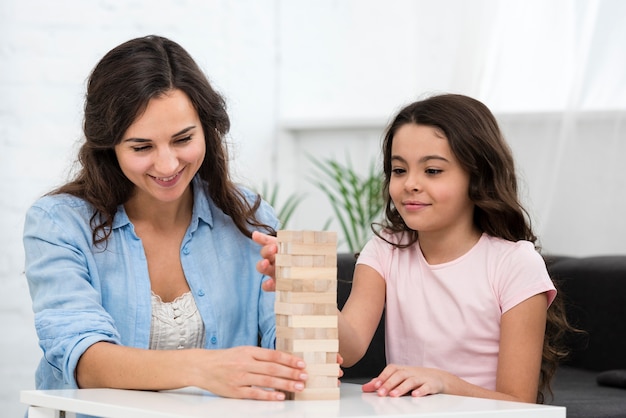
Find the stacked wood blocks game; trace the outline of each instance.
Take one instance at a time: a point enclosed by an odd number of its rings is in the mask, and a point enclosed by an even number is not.
[[[326,400],[339,399],[338,379],[340,368],[337,362],[338,344],[338,324],[336,299],[337,279],[337,236],[335,232],[321,231],[288,231],[282,230],[277,233],[278,251],[276,257],[276,300],[275,304],[276,320],[276,349],[300,356],[307,364],[308,379],[302,392],[286,393],[287,399],[298,400]]]

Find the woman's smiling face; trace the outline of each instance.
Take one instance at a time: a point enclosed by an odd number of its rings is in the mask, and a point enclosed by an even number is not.
[[[181,198],[204,160],[206,150],[205,137],[199,117],[188,96],[180,90],[172,90],[163,95],[150,100],[144,112],[138,116],[124,134],[120,143],[115,146],[115,152],[122,171],[131,182],[136,186],[135,197],[160,202],[174,202]]]

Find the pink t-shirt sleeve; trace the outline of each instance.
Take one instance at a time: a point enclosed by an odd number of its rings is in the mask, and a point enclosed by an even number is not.
[[[523,301],[535,295],[546,292],[548,297],[548,307],[556,297],[556,290],[553,283],[548,274],[543,258],[535,249],[532,243],[525,241],[518,241],[506,256],[501,257],[497,267],[501,274],[494,275],[496,279],[495,288],[499,292],[498,297],[501,304],[502,313],[506,312]]]
[[[387,247],[386,252],[384,247],[389,245],[381,239],[377,237],[374,237],[368,241],[360,253],[356,263],[366,265],[377,271],[381,276],[385,277],[383,265],[387,264],[389,261],[391,251]]]

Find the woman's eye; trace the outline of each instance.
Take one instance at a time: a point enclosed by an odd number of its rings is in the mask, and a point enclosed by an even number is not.
[[[184,137],[177,140],[175,141],[178,143],[185,143],[191,141],[192,137],[191,135]]]
[[[149,147],[151,146],[148,145],[144,146],[132,147],[133,151],[138,152],[145,151],[151,148]]]
[[[405,170],[402,168],[394,168],[391,170],[393,174],[398,175],[405,173]]]

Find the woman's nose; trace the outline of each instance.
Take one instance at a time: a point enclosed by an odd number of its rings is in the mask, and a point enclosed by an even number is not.
[[[158,151],[154,163],[154,167],[157,173],[161,174],[164,176],[166,176],[174,174],[178,167],[178,159],[176,154],[173,150],[169,148],[162,149]]]

